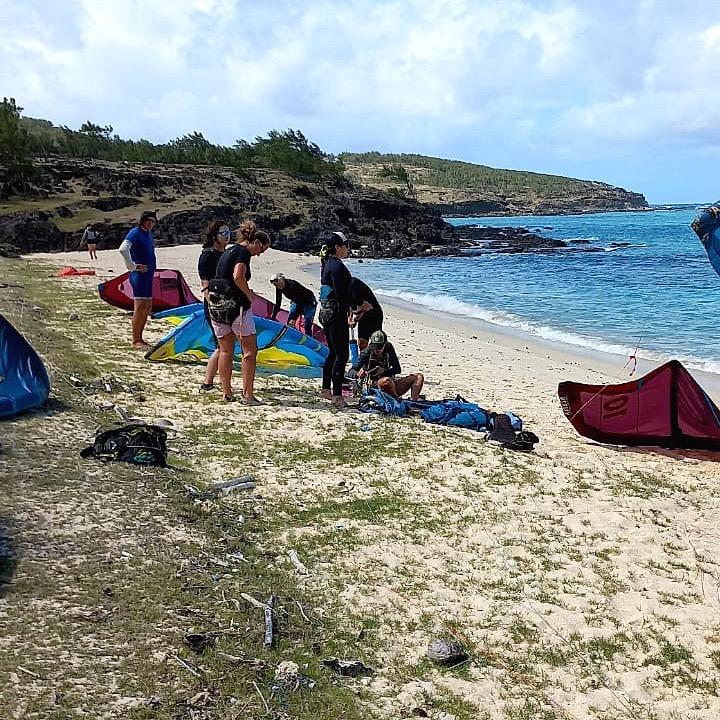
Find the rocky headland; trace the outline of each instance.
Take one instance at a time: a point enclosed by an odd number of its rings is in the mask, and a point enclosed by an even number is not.
[[[368,258],[394,258],[490,252],[554,251],[568,244],[522,228],[487,228],[476,226],[456,228],[444,221],[438,205],[428,205],[394,191],[364,185],[341,176],[320,179],[274,170],[256,169],[242,172],[220,167],[113,162],[55,157],[37,162],[38,175],[23,197],[0,197],[0,255],[12,256],[22,253],[63,251],[81,248],[83,230],[90,222],[98,228],[101,248],[117,248],[142,210],[155,209],[161,219],[155,236],[159,246],[199,243],[210,220],[221,217],[235,226],[248,217],[270,233],[275,248],[288,251],[317,253],[328,232],[341,229],[351,239],[356,256]]]

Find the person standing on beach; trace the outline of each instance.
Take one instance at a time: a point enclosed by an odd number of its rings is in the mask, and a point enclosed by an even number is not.
[[[327,399],[338,409],[345,407],[342,392],[345,370],[349,355],[349,314],[351,301],[350,288],[352,277],[342,260],[348,257],[350,250],[350,243],[342,232],[334,232],[328,241],[321,249],[321,283],[319,320],[325,331],[329,352],[323,367],[322,388],[322,396]]]
[[[236,337],[242,348],[242,369],[243,389],[242,402],[247,405],[260,405],[254,394],[254,384],[256,368],[257,346],[256,330],[252,310],[253,293],[248,284],[251,277],[250,259],[261,254],[270,246],[270,238],[266,233],[256,230],[254,222],[246,221],[237,232],[238,243],[226,250],[218,261],[215,279],[209,282],[207,295],[210,315],[219,346],[218,372],[222,386],[224,401],[229,402],[234,400],[232,389],[232,372]]]
[[[154,236],[152,231],[157,222],[156,212],[152,211],[144,211],[141,216],[138,225],[130,230],[120,246],[119,250],[130,274],[129,278],[133,290],[134,304],[132,323],[132,347],[138,349],[149,349],[150,345],[143,339],[143,334],[147,320],[152,310],[152,297],[154,273],[156,269],[156,262]]]
[[[353,276],[350,289],[352,309],[352,317],[357,323],[358,346],[361,351],[367,347],[371,335],[382,328],[384,317],[382,308],[370,287],[358,278]]]
[[[212,333],[216,348],[208,361],[204,381],[200,387],[201,391],[208,391],[214,389],[214,381],[218,371],[219,350],[218,341],[214,331],[209,313],[207,298],[207,290],[209,282],[215,278],[218,263],[231,237],[231,231],[227,223],[221,220],[215,220],[210,223],[206,233],[206,238],[198,262],[198,272],[201,282],[203,296],[204,314]]]
[[[89,254],[91,259],[97,259],[97,232],[92,224],[88,224],[85,229],[82,238],[82,242],[86,244]]]
[[[303,329],[305,334],[312,337],[313,333],[313,325],[317,304],[316,298],[311,290],[293,279],[287,278],[281,272],[271,276],[270,281],[276,289],[275,305],[270,318],[274,321],[281,307],[283,296],[287,297],[291,302],[287,324],[293,327],[299,316],[303,316]]]

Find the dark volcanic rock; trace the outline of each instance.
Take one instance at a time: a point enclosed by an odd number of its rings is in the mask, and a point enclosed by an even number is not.
[[[23,252],[47,252],[68,249],[66,235],[59,230],[51,220],[48,213],[36,211],[34,212],[26,212],[0,217],[0,243],[10,245],[18,248]]]
[[[106,212],[112,211],[136,205],[140,202],[138,199],[132,197],[122,196],[112,196],[104,198],[99,198],[90,203],[92,207],[101,211]]]
[[[495,228],[476,226],[464,226],[456,229],[461,238],[472,243],[471,247],[466,247],[466,252],[477,254],[492,252],[497,253],[514,253],[552,250],[567,247],[567,242],[560,240],[546,237],[532,233],[526,228],[519,228],[509,227]]]

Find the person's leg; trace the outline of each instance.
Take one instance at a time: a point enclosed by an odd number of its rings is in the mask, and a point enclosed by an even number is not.
[[[342,400],[342,389],[344,381],[345,371],[349,356],[349,326],[343,316],[334,328],[335,332],[336,355],[332,373],[332,393],[334,400]]]
[[[287,322],[287,326],[296,327],[297,320],[300,314],[300,311],[296,303],[292,302],[290,305]]]
[[[254,395],[254,383],[256,371],[257,351],[257,336],[253,334],[240,337],[243,354],[242,366],[243,388],[243,398],[246,403],[256,403],[257,401]]]
[[[203,386],[206,389],[211,389],[214,383],[215,378],[218,373],[218,368],[220,353],[219,347],[218,349],[217,347],[208,360]]]
[[[232,377],[233,361],[235,342],[235,334],[231,331],[223,335],[218,337],[219,344],[218,367],[218,373],[224,397],[227,398],[232,398]]]
[[[144,341],[143,334],[147,320],[151,312],[152,306],[152,299],[140,299],[136,298],[134,301],[134,307],[132,321],[132,346],[138,348],[149,347],[149,344]]]
[[[327,342],[328,350],[329,351],[323,366],[322,383],[322,389],[321,393],[324,398],[331,399],[332,395],[331,389],[333,368],[335,363],[336,355],[336,348],[334,331],[332,323],[328,323],[324,328]]]
[[[421,373],[416,373],[412,375],[413,379],[414,377],[411,390],[411,400],[418,400],[422,391],[424,383],[424,375]]]
[[[384,377],[379,379],[377,383],[377,387],[382,391],[394,397],[400,397],[396,387],[396,383],[393,379],[388,377]]]
[[[313,338],[313,328],[314,318],[316,310],[316,305],[312,304],[304,308],[304,314],[303,312],[304,320],[304,324],[303,329],[305,334]]]

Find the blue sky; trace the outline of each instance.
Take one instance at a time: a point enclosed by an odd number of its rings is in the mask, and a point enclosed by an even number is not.
[[[650,202],[706,202],[720,195],[716,164],[720,158],[720,106],[715,98],[720,65],[720,18],[717,3],[709,0],[620,2],[616,0],[410,0],[381,2],[366,0],[53,0],[0,0],[0,94],[15,97],[27,114],[77,128],[86,119],[113,126],[119,135],[161,141],[198,129],[213,141],[230,144],[278,128],[298,128],[327,151],[416,152],[510,168],[533,170],[605,181],[645,193]]]

